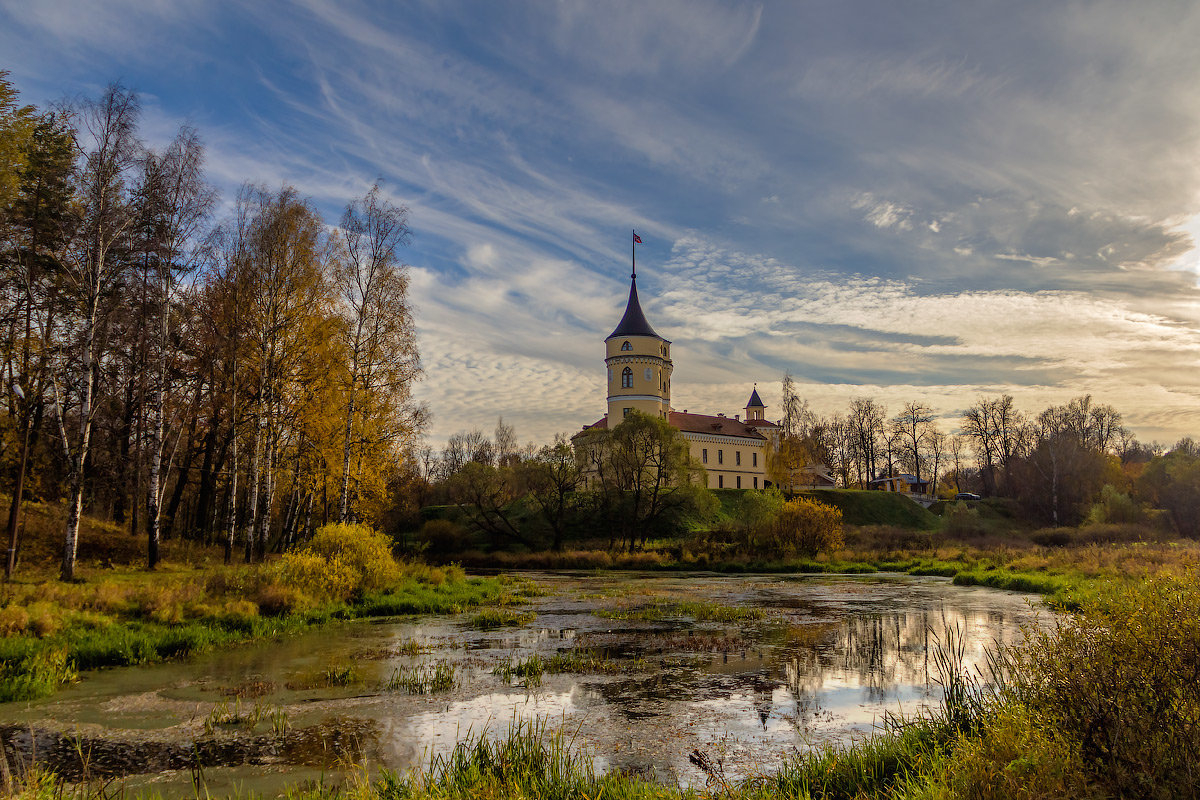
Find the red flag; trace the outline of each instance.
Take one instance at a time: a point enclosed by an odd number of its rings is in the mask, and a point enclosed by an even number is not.
[[[635,233],[633,235],[633,239],[634,243],[640,244],[643,242],[642,241],[639,236]]]

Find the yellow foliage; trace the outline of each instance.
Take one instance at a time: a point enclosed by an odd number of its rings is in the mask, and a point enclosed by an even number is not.
[[[24,608],[14,605],[8,605],[0,609],[0,635],[6,636],[24,633],[29,625],[29,614]]]
[[[353,568],[336,556],[332,558],[303,550],[285,553],[281,559],[272,566],[272,578],[281,585],[319,600],[348,600],[358,584],[358,576]]]
[[[773,544],[783,551],[813,553],[840,548],[843,543],[842,514],[840,509],[807,497],[797,497],[784,503],[772,526]]]
[[[352,524],[330,524],[319,529],[303,550],[331,561],[339,563],[356,572],[356,585],[366,592],[377,591],[393,584],[401,577],[401,568],[392,555],[392,542],[389,537],[367,526]]]
[[[1016,703],[1003,707],[978,736],[962,736],[956,743],[951,756],[945,761],[946,769],[934,778],[935,785],[950,797],[968,797],[980,800],[1036,800],[1046,798],[1085,798],[1101,794],[1089,789],[1087,776],[1078,744]]]
[[[50,636],[58,632],[62,625],[61,616],[55,606],[46,602],[37,602],[28,607],[29,631],[40,637]]]

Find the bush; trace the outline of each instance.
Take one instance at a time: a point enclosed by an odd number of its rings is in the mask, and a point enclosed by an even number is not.
[[[305,548],[307,552],[341,563],[355,572],[358,577],[358,587],[365,592],[377,591],[396,582],[400,578],[401,570],[392,554],[392,542],[389,537],[365,525],[351,524],[330,524],[318,529]]]
[[[812,555],[824,550],[835,550],[843,545],[842,515],[839,509],[816,500],[801,496],[784,503],[770,524],[764,526],[759,534],[748,534],[747,542],[753,550],[764,551],[775,557],[796,554]]]
[[[978,508],[969,506],[963,502],[957,502],[948,508],[944,514],[943,530],[946,535],[961,538],[980,535],[986,532],[986,527],[981,520]]]
[[[1161,577],[1137,584],[1118,586],[1082,602],[1080,614],[1057,619],[1052,629],[1033,632],[1026,646],[1014,652],[1010,665],[1010,696],[1045,726],[1078,746],[1080,756],[1093,781],[1112,796],[1156,798],[1194,796],[1200,789],[1200,686],[1195,677],[1200,671],[1200,585],[1194,575],[1184,579]]]
[[[1078,798],[1095,797],[1097,793],[1089,790],[1087,777],[1078,745],[1061,732],[1054,729],[1022,707],[1016,704],[1002,707],[977,736],[961,736],[944,764],[948,767],[933,781],[953,797],[969,797],[978,800],[1032,800],[1046,798]]]
[[[1137,523],[1143,521],[1144,515],[1139,505],[1126,494],[1120,492],[1109,483],[1103,486],[1099,502],[1091,506],[1086,521],[1091,524],[1114,523]]]
[[[366,526],[350,524],[332,524],[321,527],[306,545],[288,552],[267,570],[268,584],[260,589],[258,595],[259,604],[267,614],[285,613],[303,606],[304,596],[317,600],[347,602],[357,595],[379,591],[396,583],[402,576],[401,567],[392,556],[390,538]],[[279,590],[279,585],[300,594],[297,595]]]
[[[29,614],[24,608],[14,605],[8,605],[0,609],[0,636],[9,636],[24,633],[29,625]]]

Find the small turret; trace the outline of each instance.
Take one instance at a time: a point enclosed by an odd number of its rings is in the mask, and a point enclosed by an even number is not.
[[[761,420],[765,419],[765,405],[761,400],[755,384],[752,394],[745,408],[747,421],[757,420]]]

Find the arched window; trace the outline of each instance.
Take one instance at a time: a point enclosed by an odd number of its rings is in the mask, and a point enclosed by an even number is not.
[[[622,343],[620,350],[624,351],[629,351],[633,349],[630,341],[627,340]]]
[[[622,388],[632,388],[633,382],[633,370],[629,367],[625,367],[622,373]]]

